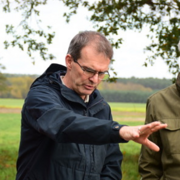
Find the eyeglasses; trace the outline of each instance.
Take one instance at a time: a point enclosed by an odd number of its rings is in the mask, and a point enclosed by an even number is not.
[[[73,61],[79,65],[79,66],[83,71],[84,75],[88,77],[89,78],[93,77],[94,75],[98,74],[98,79],[101,80],[108,80],[110,76],[108,71],[100,72],[94,70],[87,67],[84,67],[79,64],[77,60],[75,60]]]

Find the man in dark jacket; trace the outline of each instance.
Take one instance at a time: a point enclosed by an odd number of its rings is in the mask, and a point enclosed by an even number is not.
[[[61,65],[53,64],[45,71],[45,73],[35,80],[31,87],[24,104],[22,112],[21,137],[19,155],[17,162],[17,173],[16,180],[121,180],[121,168],[122,154],[119,149],[118,142],[126,142],[130,140],[143,144],[152,149],[158,152],[159,148],[154,143],[150,142],[147,138],[151,133],[167,126],[157,122],[146,125],[131,127],[121,125],[116,122],[112,121],[112,117],[110,107],[104,100],[97,89],[98,84],[109,77],[108,69],[113,53],[111,45],[103,35],[99,33],[91,31],[86,31],[78,34],[72,39],[65,59],[66,63],[66,67]]]

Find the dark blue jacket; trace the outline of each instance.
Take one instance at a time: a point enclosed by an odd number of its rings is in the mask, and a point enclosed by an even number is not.
[[[111,111],[109,106],[103,99],[98,90],[96,90],[91,94],[89,103],[84,103],[84,102],[77,93],[63,85],[60,79],[60,75],[64,75],[66,72],[66,67],[56,64],[52,64],[46,71],[45,73],[35,80],[31,87],[24,104],[22,111],[21,138],[19,153],[17,164],[17,173],[16,180],[101,180],[120,180],[122,175],[120,167],[122,159],[122,155],[119,149],[118,142],[126,142],[119,137],[119,130],[122,126],[117,123],[112,121]]]

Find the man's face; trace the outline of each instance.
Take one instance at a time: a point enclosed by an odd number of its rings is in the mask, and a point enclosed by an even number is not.
[[[70,65],[70,66],[67,65],[69,76],[67,86],[75,91],[84,99],[87,96],[85,95],[89,95],[96,89],[98,85],[101,81],[99,78],[98,73],[90,77],[87,76],[84,72],[81,67],[83,67],[100,72],[108,71],[109,65],[110,63],[110,59],[106,57],[103,53],[99,53],[95,50],[94,46],[89,46],[91,45],[84,47],[81,51],[81,58],[80,58],[76,61],[79,63],[74,62],[73,57],[72,59],[71,55],[67,55],[66,58],[71,58]]]

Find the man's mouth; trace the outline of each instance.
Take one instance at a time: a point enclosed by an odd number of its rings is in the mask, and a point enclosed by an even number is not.
[[[94,86],[90,85],[85,85],[84,87],[89,90],[94,90],[96,88]]]

